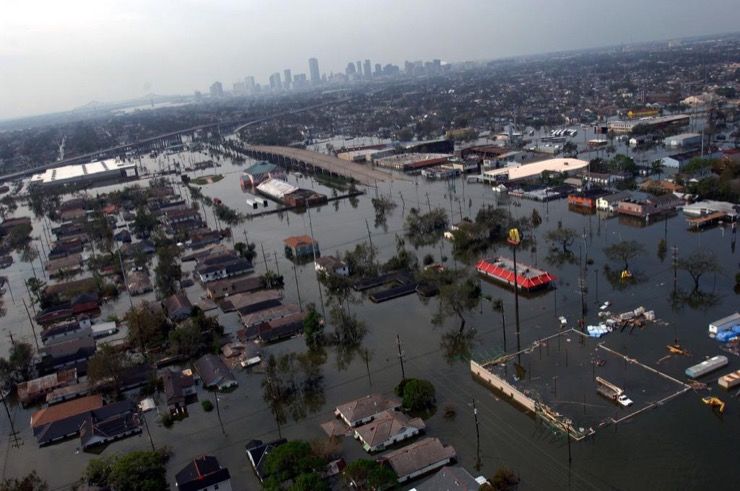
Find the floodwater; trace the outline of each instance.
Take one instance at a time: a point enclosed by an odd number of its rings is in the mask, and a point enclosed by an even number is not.
[[[402,377],[395,336],[400,335],[406,376],[427,378],[435,384],[440,409],[427,422],[427,434],[455,447],[460,464],[474,473],[476,446],[472,401],[479,410],[482,474],[491,475],[501,466],[508,466],[521,476],[521,489],[736,489],[737,443],[740,432],[740,402],[716,386],[716,376],[739,368],[738,357],[729,354],[730,366],[704,379],[728,405],[724,417],[718,417],[699,399],[706,394],[689,392],[666,404],[620,425],[599,430],[594,437],[572,445],[572,464],[568,462],[566,438],[516,409],[471,378],[467,361],[447,361],[440,343],[444,333],[458,326],[452,319],[442,328],[431,323],[437,300],[426,303],[413,295],[377,305],[365,300],[350,307],[369,327],[363,345],[370,351],[370,379],[361,357],[340,370],[331,349],[323,370],[326,403],[315,413],[282,426],[282,435],[288,438],[325,438],[319,424],[330,419],[335,405],[377,390],[389,394]],[[547,204],[522,201],[500,203],[517,216],[529,216],[536,208],[544,220],[536,231],[537,251],[520,250],[518,260],[546,269],[559,278],[557,289],[535,297],[520,298],[522,346],[558,331],[558,315],[565,315],[573,326],[581,311],[577,264],[548,264],[544,234],[561,223],[585,234],[571,248],[594,262],[587,268],[587,322],[595,323],[598,303],[609,300],[615,313],[644,306],[666,323],[634,331],[614,332],[603,338],[607,345],[683,381],[683,369],[720,352],[719,345],[707,336],[707,323],[736,311],[740,302],[732,287],[739,262],[729,229],[713,228],[700,233],[688,232],[683,214],[646,227],[634,227],[615,220],[569,212],[565,200]],[[311,225],[324,255],[338,253],[368,239],[366,220],[382,261],[393,256],[397,234],[402,234],[404,216],[411,208],[444,207],[456,220],[500,199],[486,186],[453,181],[453,189],[445,183],[399,176],[399,180],[379,185],[378,193],[390,196],[399,206],[388,215],[385,226],[374,227],[373,188],[354,205],[345,199],[298,215],[291,212],[261,216],[233,228],[235,241],[247,237],[258,245],[257,273],[277,268],[285,275],[285,298],[297,303],[298,295],[291,264],[282,254],[282,239],[291,235],[310,233]],[[166,430],[151,411],[147,416],[154,444],[171,446],[173,453],[168,470],[170,478],[196,454],[214,454],[231,472],[235,489],[260,489],[244,454],[244,444],[251,439],[276,439],[278,430],[261,397],[261,374],[238,371],[239,389],[219,396],[223,433],[215,412],[204,413],[199,404],[190,405],[190,416]],[[8,418],[0,417],[2,476],[19,476],[35,468],[55,489],[67,489],[80,475],[91,455],[77,452],[78,439],[38,450],[28,425],[32,411],[13,405],[10,412],[22,443],[19,449],[10,445]],[[700,310],[673,308],[669,297],[674,283],[670,249],[676,245],[680,256],[698,248],[714,252],[723,267],[723,273],[702,278],[702,289],[717,293],[717,303]],[[603,274],[605,245],[630,238],[643,243],[646,253],[630,263],[642,282],[623,290],[614,289]],[[31,339],[30,328],[20,298],[27,296],[22,280],[33,275],[30,264],[17,261],[1,274],[9,277],[15,301],[6,293],[4,300],[9,313],[1,320],[3,341],[11,331],[16,339]],[[476,330],[471,354],[481,361],[503,352],[501,317],[484,301],[480,309],[468,315],[468,327]],[[246,213],[247,209],[239,183],[240,167],[223,160],[223,167],[197,174],[222,173],[224,180],[202,187],[204,193]],[[505,300],[508,351],[514,347],[514,293],[483,281],[483,294]],[[312,263],[296,267],[301,300],[320,304]],[[101,451],[103,455],[150,447],[146,433],[113,444]],[[442,243],[415,251],[420,259],[428,252],[454,266],[449,243]],[[302,337],[265,348],[267,354],[305,350]],[[676,336],[692,355],[673,358],[657,363]],[[342,454],[348,460],[365,455],[356,441],[348,439],[342,443]],[[105,305],[103,316],[125,313],[130,303],[124,294],[115,304]],[[290,176],[290,181],[332,194],[308,177]],[[236,330],[239,320],[232,314],[221,317],[228,333]],[[667,237],[668,253],[663,261],[657,257],[658,241]],[[690,276],[678,271],[678,287],[690,290]],[[455,407],[456,417],[448,421],[442,414],[447,406]],[[192,301],[202,293],[197,285],[187,289]],[[213,225],[212,211],[206,210],[207,220]],[[37,222],[33,235],[43,234]],[[182,162],[194,157],[172,156]],[[29,214],[19,209],[15,216]],[[569,381],[558,380],[559,388]],[[214,396],[200,393],[201,399]]]

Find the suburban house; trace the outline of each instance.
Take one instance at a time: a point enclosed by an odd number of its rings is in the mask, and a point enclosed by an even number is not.
[[[395,398],[388,398],[378,393],[368,395],[352,401],[337,406],[335,410],[335,415],[342,419],[345,423],[351,427],[355,427],[371,421],[381,413],[387,410],[398,410],[401,406],[401,401]]]
[[[263,344],[272,343],[295,336],[303,331],[304,322],[307,312],[298,312],[287,316],[276,319],[272,319],[262,324],[257,328],[256,341]]]
[[[174,371],[170,369],[165,369],[162,374],[163,385],[167,406],[171,415],[184,414],[187,412],[187,398],[196,395],[196,389],[193,375],[191,370],[187,369],[180,371]]]
[[[618,203],[629,198],[631,193],[624,191],[616,193],[598,197],[596,200],[596,210],[611,212],[612,213],[616,211]]]
[[[263,288],[263,281],[261,277],[255,276],[251,277],[246,277],[230,278],[208,282],[206,286],[206,292],[209,298],[213,300],[219,300],[225,297],[241,293],[247,293],[256,291]]]
[[[308,235],[304,235],[300,236],[294,236],[284,239],[285,253],[288,258],[302,258],[311,257],[315,254],[316,256],[320,255],[318,242]]]
[[[403,413],[391,410],[386,410],[379,414],[370,422],[356,427],[354,433],[354,437],[362,443],[364,450],[371,453],[384,450],[394,444],[415,436],[425,429],[425,424],[421,418],[411,418]]]
[[[48,261],[45,266],[46,271],[48,272],[50,277],[54,277],[66,274],[79,273],[82,269],[83,262],[81,254],[78,253],[69,255]]]
[[[142,432],[136,411],[136,406],[130,399],[103,406],[102,395],[91,395],[41,409],[31,416],[31,427],[40,447],[73,436],[80,435],[83,450],[84,449]]]
[[[291,304],[280,305],[250,313],[241,315],[241,321],[244,328],[237,333],[238,337],[243,341],[252,340],[257,338],[259,333],[259,328],[264,324],[275,319],[279,319],[297,314],[301,311],[298,305]]]
[[[86,450],[92,447],[105,444],[143,432],[141,426],[135,403],[129,400],[108,404],[97,410],[91,411],[85,415],[79,430],[82,449]]]
[[[58,371],[63,368],[77,368],[78,374],[84,375],[86,371],[87,360],[96,352],[96,343],[92,335],[82,337],[67,339],[42,347],[39,352],[41,359],[36,368],[40,374],[46,374]]]
[[[260,440],[250,440],[245,446],[246,452],[254,471],[261,483],[270,475],[266,471],[265,466],[267,457],[274,449],[283,444],[287,443],[286,439],[282,438],[273,442],[265,443]]]
[[[202,283],[243,275],[252,272],[254,269],[252,263],[245,258],[239,257],[233,251],[223,254],[208,256],[200,260],[195,270],[199,278]]]
[[[453,446],[444,446],[438,438],[428,437],[383,455],[377,462],[390,466],[398,477],[398,483],[402,483],[446,465],[453,461],[457,455]]]
[[[41,332],[40,337],[43,344],[51,344],[66,339],[84,337],[92,334],[91,325],[90,320],[83,320],[81,321],[72,321],[55,324],[47,327]]]
[[[336,257],[332,256],[323,256],[325,257],[320,257],[315,260],[315,271],[320,272],[324,272],[328,274],[333,274],[345,277],[349,275],[348,265],[343,261]]]
[[[164,300],[164,307],[167,313],[167,317],[173,321],[178,322],[187,319],[192,314],[192,305],[185,292],[183,291],[179,291]]]
[[[141,295],[153,291],[153,287],[149,275],[143,271],[135,271],[127,274],[127,287],[130,295],[135,296]]]
[[[76,369],[72,368],[30,380],[22,382],[17,385],[17,396],[19,401],[24,407],[44,400],[46,395],[59,388],[74,384],[78,381]]]
[[[222,310],[225,312],[237,311],[242,315],[246,314],[281,305],[282,295],[279,290],[263,290],[250,293],[239,293],[225,298],[221,305]]]
[[[196,249],[204,247],[208,245],[219,243],[222,238],[220,232],[208,229],[202,229],[191,232],[189,238],[190,242],[189,246],[193,249]]]
[[[229,470],[221,466],[216,458],[212,456],[202,455],[194,459],[175,475],[176,487],[179,491],[231,491],[232,489]]]
[[[588,172],[581,176],[583,184],[589,183],[600,186],[609,187],[614,186],[617,182],[624,181],[628,177],[627,174],[617,173],[619,174],[600,173]]]
[[[202,381],[205,388],[217,388],[220,392],[236,386],[239,384],[230,369],[226,365],[219,356],[211,354],[207,354],[198,359],[194,365]]]
[[[408,491],[471,491],[480,489],[480,487],[489,482],[484,476],[474,477],[463,467],[455,467],[445,466],[439,470],[436,474],[417,486]]]
[[[567,201],[569,206],[572,206],[584,208],[592,210],[595,209],[597,199],[607,193],[606,191],[599,189],[592,189],[576,193],[572,193],[567,196]]]

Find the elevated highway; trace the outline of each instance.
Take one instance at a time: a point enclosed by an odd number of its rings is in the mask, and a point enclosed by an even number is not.
[[[303,169],[314,172],[322,172],[347,178],[351,178],[360,183],[369,186],[375,186],[377,182],[389,181],[395,178],[392,174],[378,170],[372,167],[340,159],[336,157],[308,150],[289,147],[271,146],[247,146],[246,153],[251,157],[258,160],[265,160],[283,166]]]

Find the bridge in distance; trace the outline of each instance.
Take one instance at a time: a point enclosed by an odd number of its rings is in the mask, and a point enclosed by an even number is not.
[[[393,175],[376,169],[372,167],[344,160],[333,156],[299,148],[275,146],[248,146],[245,151],[249,156],[258,160],[264,160],[285,166],[295,167],[315,172],[324,172],[329,174],[353,179],[362,184],[369,186],[375,186],[377,182],[393,180]]]

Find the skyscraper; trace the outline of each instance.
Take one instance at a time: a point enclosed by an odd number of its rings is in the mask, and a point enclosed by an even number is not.
[[[310,80],[313,85],[316,85],[320,83],[321,79],[318,60],[315,58],[310,58],[308,61],[309,66]]]
[[[211,97],[219,97],[223,96],[223,87],[221,83],[222,82],[216,81],[211,85],[209,90]]]
[[[367,58],[364,62],[364,71],[363,69],[365,79],[369,79],[372,78],[372,74],[371,61]]]
[[[281,77],[279,72],[275,72],[277,73],[273,73],[269,78],[269,81],[271,90],[276,91],[280,90],[282,87],[281,81]]]
[[[292,77],[291,70],[289,69],[285,69],[283,73],[284,73],[284,80],[283,85],[286,90],[290,90],[291,89],[292,81]]]
[[[251,94],[255,92],[256,88],[256,85],[254,76],[246,76],[244,80],[246,92]]]
[[[356,63],[357,73],[360,78],[362,77],[363,73],[363,71],[361,61],[357,61]]]

